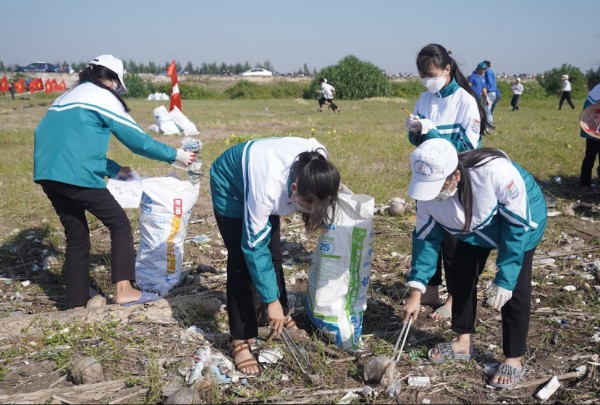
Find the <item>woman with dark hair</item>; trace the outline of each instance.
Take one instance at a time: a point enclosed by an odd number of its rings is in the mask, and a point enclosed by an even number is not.
[[[128,305],[158,300],[158,295],[137,290],[130,284],[135,278],[135,259],[133,237],[130,222],[124,210],[106,188],[105,177],[127,178],[132,170],[107,158],[107,154],[111,133],[133,152],[148,158],[170,163],[177,161],[187,166],[193,160],[194,155],[156,141],[144,132],[128,113],[129,109],[121,96],[126,90],[123,78],[123,62],[111,55],[101,55],[90,62],[80,75],[79,84],[56,99],[35,130],[34,137],[34,181],[40,185],[52,204],[65,230],[66,248],[64,268],[66,289],[66,307],[71,308],[84,308],[89,298],[89,263],[90,237],[86,211],[98,218],[109,229],[111,236],[111,264],[112,280],[116,285],[116,304]]]
[[[451,142],[458,152],[476,149],[481,146],[481,137],[486,130],[485,109],[478,103],[471,87],[449,51],[439,44],[429,44],[422,48],[417,57],[416,64],[421,78],[427,90],[421,94],[416,104],[412,115],[406,119],[409,140],[413,145],[418,146],[427,139],[443,138]],[[451,313],[452,297],[452,280],[448,273],[456,240],[451,235],[447,235],[442,246],[436,273],[431,280],[424,298],[424,303],[436,306],[440,304],[439,287],[442,282],[442,262],[446,275],[446,280],[449,294],[448,299],[431,314],[432,318],[439,320],[449,318]]]
[[[532,259],[537,246],[540,242],[546,225],[546,208],[543,193],[530,174],[508,158],[502,151],[494,149],[481,149],[457,153],[453,145],[443,139],[432,139],[421,144],[410,156],[412,175],[408,194],[417,201],[417,221],[413,235],[411,271],[409,277],[410,296],[403,309],[404,322],[418,317],[421,297],[430,278],[435,273],[438,252],[446,231],[458,238],[451,270],[453,281],[452,330],[458,334],[456,341],[437,344],[427,355],[434,364],[452,360],[470,360],[476,356],[471,335],[475,332],[475,319],[477,303],[477,284],[491,250],[497,249],[497,274],[486,292],[489,304],[502,313],[503,347],[505,358],[489,381],[490,385],[497,387],[512,387],[522,379],[526,373],[520,358],[525,354],[530,312]]]
[[[280,246],[280,216],[301,212],[307,232],[323,230],[333,222],[340,180],[339,172],[327,159],[326,149],[314,139],[288,137],[284,138],[268,138],[241,143],[226,150],[211,166],[210,181],[213,206],[218,226],[228,252],[227,265],[227,307],[231,337],[232,356],[237,369],[245,373],[254,374],[259,373],[259,366],[249,346],[258,335],[258,322],[262,307],[261,303],[265,304],[268,323],[277,336],[284,327],[291,328],[296,326],[290,317],[284,279]]]

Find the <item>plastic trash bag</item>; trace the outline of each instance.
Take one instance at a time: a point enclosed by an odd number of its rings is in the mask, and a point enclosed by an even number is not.
[[[309,275],[306,311],[313,324],[338,346],[353,351],[359,350],[362,346],[362,333],[363,315],[367,305],[367,294],[369,283],[374,231],[373,231],[374,198],[363,194],[354,194],[348,190],[339,191],[335,221],[320,237],[312,259]]]
[[[187,181],[182,181],[174,177],[143,178],[143,192],[140,207],[139,227],[140,239],[135,266],[136,282],[143,291],[155,292],[163,296],[182,281],[183,269],[184,241],[192,209],[199,195],[199,186]]]
[[[178,127],[173,119],[165,107],[162,105],[154,109],[153,114],[157,121],[156,123],[159,128],[160,132],[166,135],[172,135],[176,134],[179,135],[180,131]]]

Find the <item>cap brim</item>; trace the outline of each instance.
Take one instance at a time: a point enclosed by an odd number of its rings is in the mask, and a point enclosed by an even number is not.
[[[442,189],[445,182],[446,178],[434,181],[422,181],[415,179],[415,176],[412,176],[409,186],[408,193],[410,197],[416,200],[421,201],[428,201],[432,200],[439,194]]]

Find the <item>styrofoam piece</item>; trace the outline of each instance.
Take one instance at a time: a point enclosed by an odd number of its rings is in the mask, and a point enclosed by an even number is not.
[[[546,384],[546,385],[535,394],[535,397],[542,401],[546,400],[552,396],[556,390],[560,387],[560,383],[558,380],[557,376],[553,376]]]
[[[420,387],[424,386],[429,385],[431,379],[427,376],[412,376],[408,378],[408,385],[411,387]]]

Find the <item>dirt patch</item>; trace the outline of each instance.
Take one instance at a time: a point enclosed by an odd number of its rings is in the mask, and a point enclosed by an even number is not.
[[[214,352],[227,355],[227,326],[225,313],[215,317],[192,313],[170,319],[149,319],[142,308],[130,316],[128,322],[66,323],[44,326],[43,333],[32,336],[23,330],[0,342],[0,397],[6,400],[22,394],[21,401],[38,394],[75,402],[107,402],[127,397],[123,402],[162,402],[169,393],[184,386],[202,344],[200,340],[181,339],[183,331],[192,326],[201,327]],[[576,216],[550,218],[546,237],[536,253],[531,321],[527,354],[524,359],[530,372],[525,382],[573,372],[577,367],[587,366],[581,377],[565,379],[551,401],[593,403],[600,395],[597,370],[600,326],[597,313],[600,307],[600,286],[595,265],[600,265],[597,247],[600,240],[600,217],[595,205],[575,209]],[[324,344],[305,314],[300,299],[294,316],[299,326],[310,334],[313,345],[303,344],[319,376],[318,384],[305,377],[289,355],[257,377],[235,383],[220,384],[213,378],[192,384],[203,400],[210,402],[334,402],[351,391],[360,393],[363,389],[362,371],[367,362],[378,354],[390,354],[400,328],[405,275],[410,265],[408,241],[414,218],[377,215],[376,220],[376,251],[373,259],[369,302],[364,321],[364,352],[353,355]],[[403,386],[396,398],[390,397],[378,386],[369,401],[377,403],[482,403],[530,403],[542,383],[510,391],[495,390],[486,386],[485,368],[502,358],[501,329],[498,312],[479,306],[475,346],[480,355],[472,362],[436,365],[429,364],[426,353],[434,344],[454,338],[446,322],[435,321],[426,316],[434,309],[423,306],[423,311],[411,332],[397,370]],[[2,265],[0,272],[0,316],[5,319],[64,310],[64,289],[60,267],[63,251],[61,236],[53,235],[42,223],[39,228],[20,231],[1,247]],[[188,297],[203,291],[224,291],[226,254],[213,217],[208,192],[204,186],[202,196],[192,215],[185,247],[185,267],[192,271],[183,284],[172,291],[172,297]],[[310,255],[316,243],[315,235],[304,236],[299,217],[285,218],[282,225],[286,272],[289,290],[300,298],[305,290]],[[95,224],[92,237],[94,244],[91,275],[93,288],[110,300],[113,294],[109,268],[110,241],[107,229]],[[83,355],[93,355],[104,367],[105,386],[91,386],[87,396],[77,389],[70,374],[71,361]],[[423,388],[408,388],[406,382],[407,376],[429,376],[431,383]],[[192,239],[201,235],[208,242],[194,243]],[[273,341],[273,347],[286,348],[280,341]],[[202,136],[223,137],[222,132]],[[356,401],[367,402],[361,395]]]

